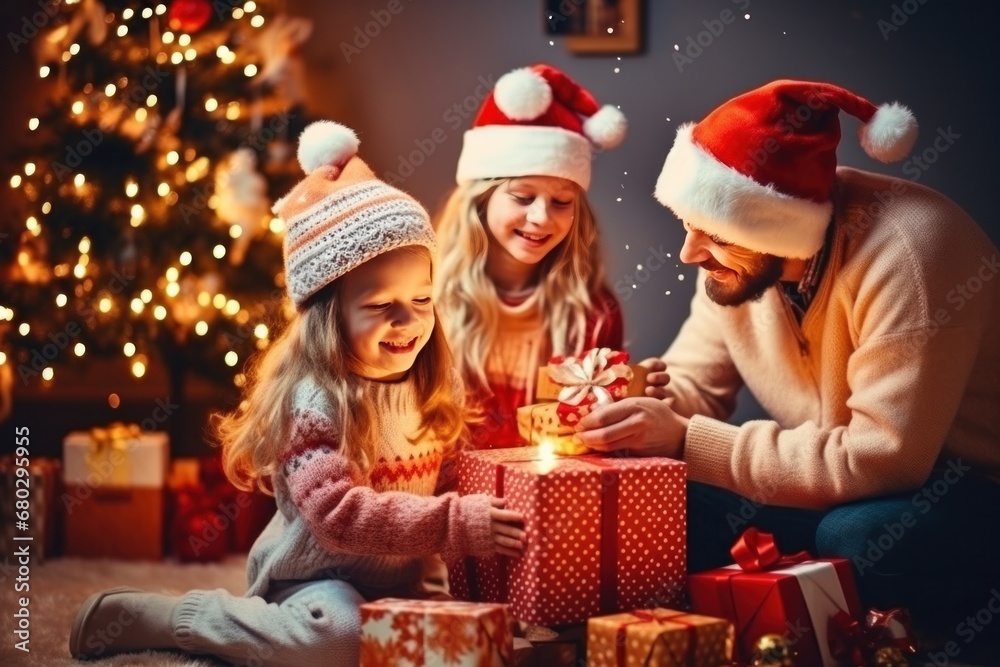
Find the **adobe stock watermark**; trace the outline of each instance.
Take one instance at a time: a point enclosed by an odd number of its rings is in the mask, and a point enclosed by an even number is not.
[[[662,243],[658,248],[648,247],[648,255],[644,263],[637,265],[636,271],[625,275],[614,283],[614,291],[623,303],[631,299],[635,291],[650,280],[653,274],[657,272],[669,263],[674,263],[671,253],[665,251]]]
[[[61,330],[48,333],[48,342],[32,349],[27,363],[23,362],[16,367],[23,385],[27,386],[30,379],[39,376],[45,368],[61,354],[84,331],[78,320],[70,320]],[[99,295],[106,292],[120,295],[137,276],[113,269],[106,289],[96,293]],[[95,297],[77,302],[77,315],[86,322],[91,329],[97,326],[97,313],[99,308],[95,306]]]
[[[259,153],[272,141],[281,135],[290,125],[297,116],[286,111],[282,111],[271,117],[267,124],[256,131],[250,133],[233,151],[243,148],[250,148]],[[194,189],[193,194],[189,201],[181,202],[178,209],[186,224],[190,224],[192,220],[197,221],[198,216],[206,210],[215,188],[215,182],[210,180],[201,186]]]
[[[956,625],[955,634],[962,638],[966,646],[972,643],[994,620],[996,616],[1000,615],[1000,590],[993,588],[987,601],[974,615],[970,615]],[[950,640],[943,646],[941,651],[932,651],[927,653],[928,664],[932,664],[936,667],[946,667],[952,658],[957,658],[963,647],[956,641]]]
[[[973,468],[962,463],[961,458],[947,461],[947,467],[938,479],[926,485],[912,497],[911,502],[916,512],[906,511],[899,515],[898,521],[887,522],[883,524],[884,532],[874,538],[869,538],[867,542],[868,550],[862,555],[855,555],[852,560],[859,576],[864,576],[866,570],[874,568],[875,564],[879,561],[903,539],[908,531],[917,524],[918,515],[925,515]]]
[[[939,126],[931,144],[918,153],[913,154],[901,167],[904,175],[908,176],[911,182],[916,182],[938,161],[942,154],[948,151],[962,136],[953,130],[951,124],[946,128]],[[845,228],[848,238],[852,238],[857,234],[867,231],[874,223],[897,198],[907,192],[906,183],[894,179],[892,183],[886,190],[875,192],[875,199],[866,206],[860,215],[851,216]]]
[[[399,15],[405,8],[402,0],[388,0],[384,9],[374,9],[369,12],[372,18],[363,25],[354,26],[353,40],[349,42],[341,41],[339,46],[343,56],[348,64],[377,38],[390,24],[395,16]],[[407,0],[408,4],[413,0]]]
[[[56,160],[52,163],[52,172],[60,183],[84,162],[85,158],[89,157],[105,139],[106,134],[115,130],[110,120],[101,120],[96,127],[82,129],[83,138],[74,144],[67,144],[62,161]],[[168,73],[158,63],[154,66],[147,65],[140,80],[137,76],[138,84],[131,87],[127,93],[120,95],[122,103],[132,112],[144,104],[149,97],[166,79]]]
[[[580,24],[583,20],[581,8],[588,0],[562,0],[554,10],[550,9],[546,10],[546,19],[550,33],[559,33],[563,23],[571,21],[575,24]]]
[[[386,172],[383,179],[392,187],[398,187],[432,156],[438,147],[447,141],[449,134],[443,127],[436,127],[426,137],[413,140],[415,148],[407,153],[398,155],[398,164],[395,172]],[[477,80],[478,84],[471,94],[447,107],[441,115],[441,119],[453,132],[468,124],[468,120],[478,111],[480,105],[493,89],[495,82],[494,74],[487,76],[480,75]]]
[[[18,53],[22,47],[28,45],[53,19],[60,12],[61,0],[39,0],[36,4],[38,10],[31,14],[22,16],[19,33],[10,31],[6,34],[14,55]]]
[[[682,53],[680,44],[675,44],[672,57],[679,73],[683,73],[685,67],[692,64],[721,36],[728,26],[734,23],[738,18],[732,9],[728,7],[720,11],[717,18],[703,20],[702,25],[706,28],[693,36],[689,35],[686,39],[686,43]],[[737,5],[740,12],[746,12],[750,5],[750,0],[731,0],[732,4]]]
[[[876,23],[884,41],[888,41],[892,33],[901,29],[907,22],[928,0],[904,0],[903,2],[891,5],[891,12],[888,19],[880,18]]]

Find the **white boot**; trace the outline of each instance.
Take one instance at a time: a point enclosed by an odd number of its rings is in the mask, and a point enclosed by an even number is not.
[[[114,654],[155,649],[177,649],[173,629],[173,614],[180,598],[146,592],[131,588],[115,588],[93,594],[82,605],[75,618],[69,639],[70,654],[75,658],[96,658]]]

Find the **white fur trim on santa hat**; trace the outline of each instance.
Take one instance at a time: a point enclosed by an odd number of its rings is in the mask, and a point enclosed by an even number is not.
[[[866,153],[873,158],[886,163],[896,162],[906,157],[915,143],[918,135],[918,127],[915,117],[908,108],[897,102],[880,105],[869,122],[859,127],[859,140]]]
[[[498,108],[509,118],[516,121],[530,121],[539,117],[549,109],[553,98],[551,88],[543,76],[530,68],[522,68],[506,73],[498,79],[493,92],[494,100]]]
[[[480,179],[543,175],[565,178],[574,182],[586,189],[590,183],[592,152],[590,141],[581,134],[555,127],[512,125],[488,125],[465,131],[462,151],[458,162],[456,179],[459,184]]]
[[[584,134],[599,147],[607,149],[616,147],[624,140],[627,127],[627,121],[623,113],[616,107],[606,104],[590,117],[586,118],[583,124]]]
[[[821,248],[832,211],[832,202],[819,203],[790,196],[778,191],[772,186],[760,184],[749,177],[725,165],[692,140],[694,124],[688,123],[679,127],[674,144],[667,156],[654,190],[656,199],[672,210],[677,217],[699,230],[751,250],[780,257],[805,259],[814,255]]]
[[[352,129],[333,121],[316,121],[305,128],[300,136],[297,156],[303,170],[308,174],[323,166],[332,165],[342,165],[350,158],[357,154],[360,141]]]

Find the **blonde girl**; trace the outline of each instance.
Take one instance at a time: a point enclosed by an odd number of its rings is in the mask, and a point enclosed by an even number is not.
[[[287,222],[284,274],[297,313],[257,366],[240,409],[222,418],[218,427],[228,476],[243,489],[259,487],[274,493],[279,509],[250,552],[247,567],[249,590],[240,598],[223,591],[195,590],[176,598],[124,588],[96,593],[83,604],[71,631],[70,651],[77,658],[150,649],[171,649],[216,656],[238,665],[358,664],[360,630],[359,607],[364,601],[388,596],[427,597],[434,591],[424,586],[426,571],[440,571],[438,555],[518,555],[523,545],[522,517],[489,495],[433,495],[442,461],[454,448],[465,427],[449,350],[436,319],[431,276],[435,239],[425,211],[410,197],[378,180],[356,153],[359,141],[349,128],[328,121],[312,124],[300,139],[299,157],[308,176],[274,207]],[[111,638],[106,629],[124,614],[132,620],[123,632]]]
[[[472,128],[466,132],[457,170],[457,186],[434,222],[443,251],[435,295],[456,361],[480,414],[470,439],[477,449],[518,445],[515,409],[532,402],[537,369],[554,354],[574,354],[597,345],[622,349],[623,329],[620,306],[605,284],[597,222],[587,198],[593,146],[614,147],[624,138],[625,118],[614,106],[599,107],[593,97],[559,70],[542,64],[504,74],[481,108]]]

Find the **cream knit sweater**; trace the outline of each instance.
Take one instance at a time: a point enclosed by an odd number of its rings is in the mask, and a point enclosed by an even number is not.
[[[682,415],[692,416],[683,452],[690,479],[726,488],[761,503],[822,509],[845,502],[917,489],[936,466],[1000,480],[1000,263],[997,249],[962,209],[933,190],[898,179],[841,167],[834,192],[834,233],[828,265],[800,327],[780,287],[771,288],[759,302],[724,308],[707,299],[701,272],[688,319],[664,356],[671,377],[668,402]],[[724,422],[733,412],[737,393],[744,382],[772,418],[733,426]]]
[[[459,497],[455,492],[433,497],[442,458],[442,445],[431,437],[411,442],[421,423],[412,382],[368,382],[367,399],[378,405],[376,463],[367,479],[360,478],[356,467],[337,451],[337,428],[325,393],[311,377],[299,383],[294,394],[292,424],[281,467],[274,480],[278,511],[255,543],[248,557],[248,596],[265,595],[274,583],[332,578],[345,580],[367,596],[399,595],[418,582],[427,559],[437,555],[488,555],[494,552],[490,515],[490,497],[482,494]]]

